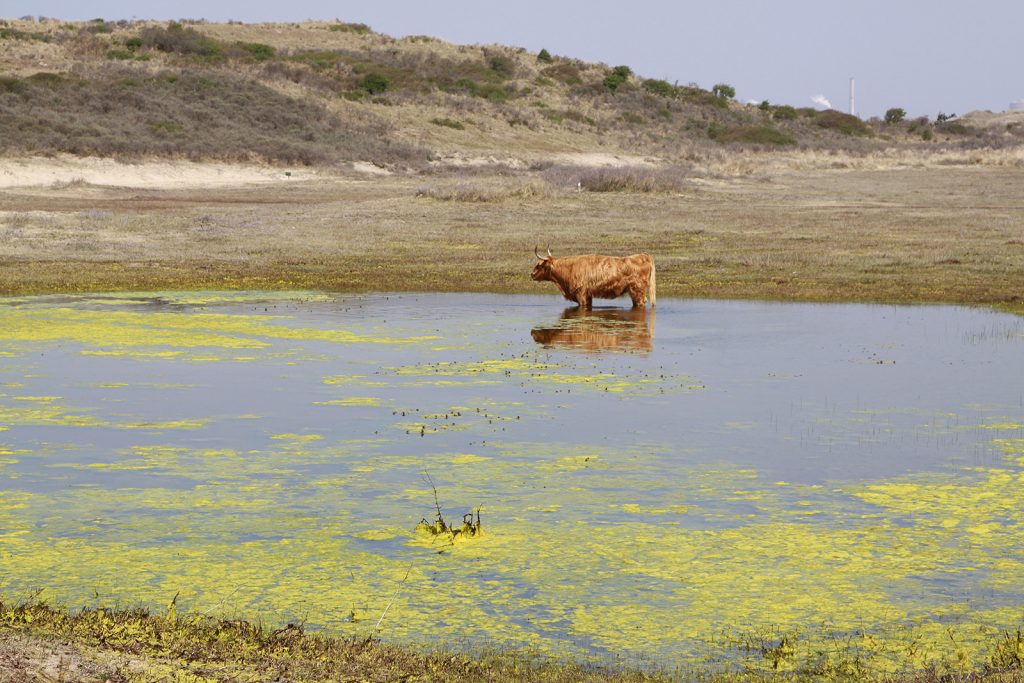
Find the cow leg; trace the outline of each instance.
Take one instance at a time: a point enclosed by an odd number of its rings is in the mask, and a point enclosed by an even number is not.
[[[644,291],[635,289],[630,289],[630,295],[633,309],[646,307],[646,294]]]
[[[580,308],[584,310],[591,310],[592,298],[588,293],[581,292],[576,295],[576,300]]]

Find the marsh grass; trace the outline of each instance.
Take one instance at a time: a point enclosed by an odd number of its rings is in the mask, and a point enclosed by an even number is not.
[[[74,670],[74,681],[184,680],[285,680],[304,682],[352,680],[492,681],[582,681],[662,681],[670,677],[633,670],[554,661],[525,653],[491,652],[462,653],[445,650],[426,652],[390,645],[368,635],[344,638],[307,632],[300,622],[274,628],[260,623],[198,615],[179,615],[171,602],[163,615],[141,609],[93,607],[74,610],[32,600],[19,603],[0,602],[0,661],[5,681],[50,680]]]
[[[897,674],[871,670],[862,648],[872,646],[868,634],[834,638],[835,647],[828,651],[808,652],[800,633],[768,632],[724,639],[717,645],[729,645],[748,654],[745,663],[725,668],[716,665],[667,671],[653,666],[596,664],[561,660],[526,651],[416,649],[383,642],[370,632],[353,636],[335,636],[307,631],[302,623],[290,623],[277,627],[241,619],[178,613],[175,596],[159,614],[148,609],[98,606],[74,609],[41,601],[37,596],[14,603],[0,598],[0,681],[63,680],[98,682],[169,680],[287,680],[299,683],[351,680],[487,681],[491,682],[534,681],[541,683],[616,681],[628,682],[699,681],[734,683],[761,681],[887,681],[895,683],[1008,682],[1024,680],[1024,642],[1020,630],[994,635],[988,657],[977,666],[915,669],[911,665]],[[907,642],[908,653],[913,651],[914,642]]]

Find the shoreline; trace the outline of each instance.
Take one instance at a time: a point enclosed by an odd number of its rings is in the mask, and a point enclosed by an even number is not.
[[[556,256],[578,253],[652,253],[658,266],[658,289],[663,296],[784,301],[985,305],[1024,312],[1024,205],[1018,196],[1024,170],[1015,166],[938,166],[884,170],[824,169],[774,171],[766,167],[747,175],[687,180],[670,191],[580,191],[538,171],[504,175],[460,171],[424,176],[370,176],[334,170],[300,169],[290,176],[273,167],[181,162],[139,166],[104,162],[88,180],[79,174],[30,187],[0,186],[0,296],[111,291],[180,290],[277,290],[546,293],[529,279],[535,245],[550,245]]]
[[[236,618],[217,618],[202,614],[178,614],[173,599],[162,615],[145,608],[90,606],[75,610],[41,600],[36,597],[14,604],[0,596],[0,681],[38,680],[119,681],[163,679],[186,680],[293,680],[307,683],[343,680],[396,680],[573,683],[608,681],[646,683],[698,680],[719,683],[756,681],[851,680],[885,680],[893,683],[962,680],[1008,683],[1024,680],[1024,667],[1021,662],[1021,631],[993,633],[991,653],[983,663],[959,664],[952,655],[923,669],[909,661],[895,663],[895,670],[874,670],[866,665],[856,643],[835,633],[837,650],[815,657],[793,656],[802,634],[789,634],[776,646],[761,645],[759,653],[739,639],[733,646],[749,653],[731,666],[676,667],[671,671],[660,665],[618,662],[610,653],[604,663],[560,658],[536,652],[480,647],[453,649],[384,641],[375,635],[336,635],[305,631],[302,624],[273,625]]]

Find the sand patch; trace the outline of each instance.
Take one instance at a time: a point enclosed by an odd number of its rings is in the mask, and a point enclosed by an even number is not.
[[[254,164],[178,161],[146,161],[138,163],[124,163],[112,159],[61,155],[56,157],[31,157],[0,160],[0,188],[58,186],[79,183],[102,186],[162,189],[200,187],[222,187],[293,181],[300,178],[307,179],[318,176],[317,172],[304,167],[298,169]]]
[[[552,159],[557,163],[562,163],[570,165],[590,167],[619,167],[642,166],[656,166],[661,165],[661,161],[652,157],[620,154],[587,152],[589,153],[563,153],[555,155]]]

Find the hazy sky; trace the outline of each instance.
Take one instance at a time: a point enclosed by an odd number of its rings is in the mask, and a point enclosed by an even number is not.
[[[14,18],[26,15],[76,19],[198,19],[251,22],[332,19],[369,24],[373,29],[396,37],[422,33],[462,44],[500,43],[615,65],[626,64],[641,76],[710,87],[719,82],[735,86],[738,99],[813,106],[812,97],[822,96],[840,111],[849,109],[849,78],[856,78],[857,113],[864,117],[882,115],[888,107],[902,106],[910,116],[963,113],[976,109],[1005,110],[1010,102],[1024,98],[1024,0],[860,0],[854,3],[824,0],[716,0],[712,1],[538,0],[363,0],[359,2],[317,0],[140,2],[136,0],[0,0],[0,16]]]

